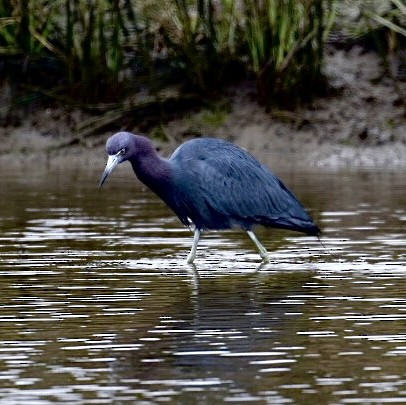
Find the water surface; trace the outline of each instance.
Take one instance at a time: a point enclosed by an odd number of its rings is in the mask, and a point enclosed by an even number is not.
[[[284,231],[258,229],[258,235],[271,254],[271,263],[261,266],[254,245],[243,232],[234,231],[205,234],[200,242],[195,268],[184,264],[193,237],[157,198],[136,182],[129,168],[120,167],[101,191],[96,190],[100,170],[49,170],[12,172],[3,167],[0,176],[0,277],[2,297],[0,303],[0,402],[5,404],[158,403],[210,404],[228,402],[268,404],[304,403],[357,404],[406,403],[406,212],[405,173],[385,172],[324,173],[280,172],[280,177],[294,190],[324,231],[323,240],[327,250],[314,238]]]

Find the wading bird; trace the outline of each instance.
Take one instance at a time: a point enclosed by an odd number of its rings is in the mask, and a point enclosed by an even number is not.
[[[249,153],[227,141],[213,138],[200,138],[187,141],[177,148],[168,160],[159,156],[150,140],[146,137],[126,132],[119,132],[109,138],[106,144],[106,150],[108,154],[108,161],[100,181],[100,188],[118,164],[129,160],[138,179],[162,199],[186,227],[194,225],[194,235],[192,248],[187,258],[188,264],[195,260],[198,241],[203,230],[222,230],[239,227],[245,230],[256,246],[263,261],[268,263],[269,259],[267,251],[253,232],[253,226],[258,225],[297,231],[318,237],[320,230],[295,196],[272,172]]]

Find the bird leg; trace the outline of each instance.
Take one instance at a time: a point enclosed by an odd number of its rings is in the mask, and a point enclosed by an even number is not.
[[[201,231],[197,228],[195,228],[194,233],[193,243],[192,248],[187,258],[187,263],[192,264],[196,256],[197,247],[200,237]]]
[[[254,232],[249,230],[247,230],[247,233],[250,238],[254,243],[255,244],[264,263],[268,263],[270,259],[267,251],[256,236]]]

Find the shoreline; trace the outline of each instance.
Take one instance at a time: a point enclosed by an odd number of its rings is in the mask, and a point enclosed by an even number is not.
[[[406,92],[406,82],[395,82],[387,76],[378,78],[381,70],[379,56],[357,47],[347,50],[334,50],[328,54],[325,69],[330,84],[336,95],[317,99],[307,106],[291,112],[283,111],[266,112],[264,108],[258,105],[253,96],[255,89],[252,85],[241,85],[230,90],[227,99],[227,108],[207,109],[187,114],[159,126],[159,132],[168,142],[159,141],[155,143],[164,156],[169,156],[177,145],[195,136],[212,136],[227,139],[246,149],[272,169],[339,170],[347,169],[384,170],[406,169],[406,110],[405,101],[402,97]],[[20,165],[46,165],[50,167],[83,166],[104,167],[105,161],[104,143],[112,133],[124,130],[141,133],[137,127],[120,127],[120,122],[116,123],[113,131],[100,131],[98,135],[86,137],[81,144],[57,148],[60,143],[72,136],[72,125],[84,119],[84,113],[60,108],[33,111],[21,120],[21,125],[16,127],[0,127],[0,164],[16,167]],[[152,133],[153,139],[158,137]]]

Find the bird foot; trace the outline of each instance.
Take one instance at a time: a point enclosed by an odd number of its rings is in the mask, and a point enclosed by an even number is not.
[[[186,261],[187,264],[193,264],[195,257],[195,255],[193,255],[189,254]]]
[[[270,259],[268,254],[260,254],[260,255],[262,259],[262,264],[266,264],[270,262]]]

